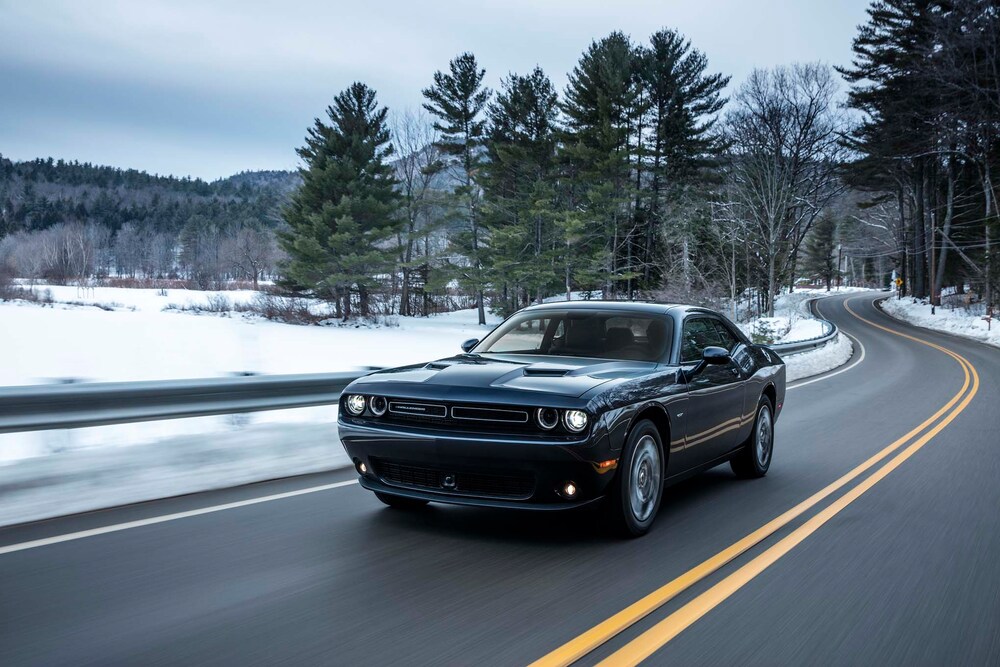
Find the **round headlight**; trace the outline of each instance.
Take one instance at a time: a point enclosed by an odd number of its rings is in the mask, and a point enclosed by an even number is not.
[[[588,421],[588,417],[585,412],[578,410],[568,410],[563,413],[563,422],[567,429],[573,432],[580,432],[586,428]]]
[[[369,398],[368,405],[372,413],[376,416],[383,416],[387,410],[387,398],[380,396],[374,396]]]
[[[559,421],[559,414],[557,410],[553,408],[539,408],[536,412],[536,418],[540,427],[545,430],[551,430],[557,426]]]
[[[355,416],[361,415],[364,411],[366,402],[364,396],[355,394],[348,395],[345,401],[345,405],[349,413]]]

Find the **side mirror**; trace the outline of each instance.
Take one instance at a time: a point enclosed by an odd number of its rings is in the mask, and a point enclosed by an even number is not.
[[[721,347],[713,346],[709,346],[703,349],[703,360],[705,364],[721,365],[730,362],[730,355],[728,351]]]
[[[468,339],[461,343],[461,348],[463,352],[468,353],[479,343],[479,339],[474,338]]]
[[[703,371],[708,365],[720,365],[727,364],[731,359],[729,352],[723,348],[715,346],[709,346],[703,349],[702,358],[691,370],[684,373],[685,381],[689,382]]]

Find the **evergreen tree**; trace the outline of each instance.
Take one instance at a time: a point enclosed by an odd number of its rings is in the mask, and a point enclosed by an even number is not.
[[[577,256],[572,263],[582,269],[577,277],[584,287],[591,288],[599,285],[590,283],[598,272],[603,278],[602,289],[606,298],[614,298],[619,282],[635,276],[627,258],[628,241],[632,233],[635,187],[631,179],[632,135],[636,122],[644,111],[636,70],[637,51],[629,38],[621,32],[615,32],[607,37],[592,43],[571,73],[561,106],[565,119],[562,156],[564,177],[570,181],[563,206],[576,212],[579,219],[573,225],[578,235],[572,249]]]
[[[555,240],[555,192],[551,182],[556,146],[555,124],[557,113],[557,96],[551,81],[537,66],[530,75],[512,75],[505,79],[495,101],[489,107],[488,160],[484,168],[484,221],[490,232],[491,251],[487,259],[487,267],[493,284],[502,294],[500,313],[507,314],[533,300],[540,300],[558,285],[558,277],[554,269],[558,247]]]
[[[358,81],[335,97],[333,105],[327,109],[329,123],[316,119],[306,138],[306,145],[296,151],[306,164],[300,171],[303,183],[283,213],[290,230],[281,235],[281,244],[290,258],[284,268],[287,281],[297,287],[312,290],[315,294],[336,304],[338,315],[345,318],[351,315],[352,295],[356,294],[362,315],[369,315],[369,293],[392,262],[392,249],[383,242],[392,236],[398,224],[399,195],[396,191],[392,167],[386,162],[393,152],[386,122],[387,108],[378,106],[375,91]]]
[[[686,282],[684,289],[690,289],[691,240],[696,233],[688,223],[703,216],[677,213],[678,209],[691,208],[691,201],[704,202],[708,198],[704,188],[704,170],[712,165],[720,149],[718,133],[714,132],[717,115],[727,101],[721,94],[731,79],[720,74],[707,74],[707,57],[691,46],[690,42],[674,30],[664,29],[652,34],[649,47],[642,51],[640,74],[649,98],[650,112],[650,129],[645,168],[650,175],[646,222],[643,226],[640,251],[643,273],[641,287],[647,290],[660,286],[664,258],[657,246],[657,239],[670,223],[679,228],[672,230],[681,243],[682,273]]]
[[[805,269],[812,277],[822,279],[828,292],[831,288],[832,282],[839,274],[835,254],[836,246],[837,224],[836,219],[828,213],[820,217],[814,225],[805,243],[806,257]]]
[[[458,182],[454,190],[454,202],[464,223],[464,229],[452,239],[455,250],[468,260],[469,266],[459,269],[460,282],[464,284],[476,295],[480,324],[485,324],[484,290],[486,282],[483,259],[487,244],[482,231],[480,206],[481,191],[477,176],[482,164],[486,124],[485,109],[493,91],[482,85],[486,70],[480,68],[473,53],[464,53],[449,62],[449,72],[435,71],[433,85],[422,91],[425,98],[424,108],[437,119],[433,127],[441,133],[439,147],[450,159],[447,166]]]

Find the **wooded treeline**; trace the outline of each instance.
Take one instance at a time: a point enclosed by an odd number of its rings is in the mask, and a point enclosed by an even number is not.
[[[297,175],[287,172],[247,172],[210,183],[196,179],[155,176],[144,172],[48,159],[15,163],[0,156],[0,265],[1,271],[28,279],[44,279],[56,282],[108,277],[182,279],[204,288],[234,279],[253,282],[275,273],[281,254],[275,239],[275,228],[282,225],[280,208],[300,182]]]
[[[774,296],[802,281],[887,287],[893,273],[903,279],[903,291],[924,297],[970,290],[970,299],[992,304],[997,272],[991,246],[997,240],[996,171],[1000,153],[1000,12],[993,1],[874,1],[854,41],[854,62],[840,69],[810,62],[754,71],[739,83],[709,67],[709,58],[677,31],[662,29],[642,43],[616,31],[587,46],[561,91],[541,68],[502,77],[497,91],[484,86],[486,72],[472,53],[462,53],[426,79],[421,110],[388,111],[363,81],[344,89],[307,132],[299,174],[257,172],[209,183],[71,163],[0,161],[0,248],[0,260],[19,257],[21,277],[71,278],[82,273],[181,277],[205,285],[229,278],[275,277],[283,288],[329,300],[339,315],[424,314],[462,304],[507,313],[544,298],[581,293],[586,298],[675,300],[731,307],[741,315],[772,311]],[[77,251],[81,238],[91,239],[101,251]]]
[[[968,283],[991,307],[996,283],[996,259],[990,248],[997,238],[996,170],[1000,159],[1000,4],[983,0],[946,1],[892,0],[874,3],[854,43],[854,64],[840,70],[850,84],[849,105],[864,115],[846,143],[860,158],[852,162],[847,173],[851,185],[870,194],[861,218],[870,230],[871,250],[895,257],[908,292],[937,302],[943,287],[952,286],[961,292]]]
[[[988,301],[995,273],[988,258],[996,215],[992,186],[997,159],[998,23],[995,3],[974,0],[958,3],[895,0],[873,3],[854,43],[855,62],[839,71],[849,84],[845,109],[842,82],[832,67],[809,63],[756,71],[724,97],[730,79],[710,69],[707,58],[676,31],[662,29],[641,45],[618,31],[589,45],[560,93],[542,69],[507,75],[496,92],[483,86],[485,73],[472,53],[461,54],[433,76],[423,93],[426,118],[410,115],[395,125],[365,83],[355,83],[314,126],[302,155],[304,188],[295,197],[285,247],[300,269],[288,277],[301,287],[317,288],[307,273],[334,279],[328,293],[346,316],[353,306],[367,312],[372,294],[379,289],[406,314],[426,309],[426,292],[450,282],[481,306],[507,312],[549,296],[582,292],[613,299],[642,297],[702,302],[747,299],[760,310],[772,311],[774,295],[802,280],[887,286],[893,272],[904,280],[904,290],[923,297],[948,285],[960,292],[968,285]],[[353,225],[348,254],[338,225]],[[337,163],[336,187],[321,185]],[[402,171],[381,168],[389,163],[406,165]],[[443,175],[448,188],[432,187]],[[341,271],[350,259],[353,276]]]

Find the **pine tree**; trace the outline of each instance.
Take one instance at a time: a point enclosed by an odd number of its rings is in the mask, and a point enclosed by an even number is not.
[[[704,170],[712,165],[720,147],[719,135],[714,131],[717,115],[727,100],[721,95],[730,79],[720,74],[707,74],[707,58],[676,31],[664,29],[652,34],[649,47],[642,50],[639,71],[649,98],[650,112],[650,129],[645,168],[650,175],[646,222],[643,226],[640,254],[643,271],[641,285],[646,291],[660,286],[664,258],[657,245],[657,239],[668,224],[679,228],[672,230],[682,245],[682,271],[686,281],[690,282],[690,271],[685,263],[690,261],[690,245],[696,231],[687,222],[697,219],[697,215],[677,214],[678,209],[690,208],[690,200],[704,201],[708,198],[702,187],[705,183]]]
[[[422,91],[425,98],[424,108],[437,119],[433,127],[441,133],[439,148],[452,159],[448,165],[458,183],[454,190],[454,202],[464,223],[464,229],[452,239],[456,251],[466,258],[469,265],[459,270],[460,282],[465,284],[477,297],[479,324],[485,324],[484,290],[486,283],[483,261],[486,243],[481,225],[480,199],[481,195],[478,173],[482,165],[486,124],[485,109],[493,91],[482,85],[486,70],[480,68],[473,53],[464,53],[449,62],[449,72],[435,71],[433,85]]]
[[[629,241],[633,231],[635,186],[630,178],[633,142],[636,123],[644,111],[636,70],[637,51],[630,39],[620,31],[592,43],[571,73],[561,106],[566,124],[562,152],[564,177],[572,181],[564,206],[578,211],[579,219],[573,226],[578,239],[572,250],[579,256],[572,263],[581,268],[581,278],[598,270],[603,276],[602,289],[606,298],[614,298],[620,281],[627,281],[635,275],[628,259]]]
[[[557,96],[551,81],[537,66],[530,75],[512,75],[505,79],[495,101],[489,106],[488,159],[483,170],[484,200],[484,221],[490,233],[491,251],[487,259],[487,267],[493,283],[502,294],[500,313],[507,314],[554,290],[558,284],[558,277],[554,270],[555,256],[555,191],[551,184],[556,146],[555,124],[557,113]]]
[[[812,276],[823,280],[828,292],[831,288],[832,282],[839,273],[834,255],[836,247],[837,221],[831,214],[827,213],[820,217],[814,225],[805,242],[806,257],[805,270]]]
[[[327,109],[329,123],[316,119],[306,138],[306,145],[296,151],[306,164],[300,171],[303,182],[283,214],[291,230],[281,235],[281,244],[290,258],[284,268],[287,279],[297,287],[308,289],[336,305],[338,315],[346,318],[351,315],[352,295],[357,294],[361,315],[369,315],[369,295],[392,261],[392,250],[384,243],[394,232],[398,224],[399,195],[396,191],[392,168],[387,162],[393,151],[386,123],[387,109],[377,105],[375,90],[357,81],[335,97],[333,105]]]
[[[853,44],[854,58],[852,67],[838,69],[852,85],[848,98],[849,105],[865,114],[863,120],[852,134],[850,146],[863,156],[850,167],[856,183],[866,188],[877,187],[896,192],[901,215],[905,216],[908,197],[914,213],[900,244],[904,251],[899,259],[905,283],[912,286],[917,297],[927,295],[926,181],[935,139],[928,131],[940,108],[939,89],[928,75],[928,58],[935,52],[932,19],[941,3],[930,0],[878,0],[868,9],[869,21],[861,26]]]

